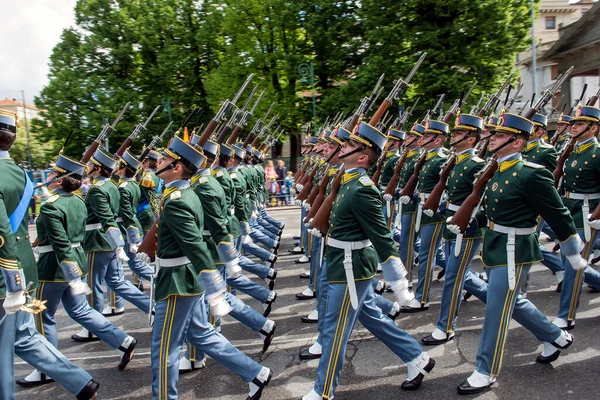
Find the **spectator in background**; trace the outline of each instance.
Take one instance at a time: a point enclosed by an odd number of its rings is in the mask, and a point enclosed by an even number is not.
[[[285,184],[281,186],[283,192],[284,189],[285,191],[285,200],[287,205],[291,205],[291,189],[293,185],[294,181],[293,174],[291,171],[288,171],[285,178],[284,183]]]
[[[280,189],[280,194],[279,199],[278,199],[280,203],[284,200],[285,194],[283,191],[285,186],[285,181],[287,170],[285,164],[283,160],[277,160],[277,167],[275,168],[275,172],[277,176],[277,184],[279,185]]]
[[[272,160],[268,160],[266,165],[264,169],[265,170],[266,180],[267,183],[271,182],[272,178],[278,179],[277,178],[277,174],[276,176],[274,165]]]

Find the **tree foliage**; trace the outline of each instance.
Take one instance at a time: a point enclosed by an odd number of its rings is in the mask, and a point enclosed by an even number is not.
[[[313,62],[320,120],[339,111],[350,112],[373,86],[381,73],[386,73],[384,84],[389,90],[393,80],[406,75],[420,54],[426,50],[428,57],[400,102],[407,102],[419,95],[423,100],[421,108],[426,108],[436,94],[447,93],[448,98],[455,98],[475,80],[479,81],[472,103],[480,91],[490,92],[505,78],[513,67],[516,52],[526,45],[529,22],[528,5],[518,0],[499,2],[493,0],[432,2],[425,0],[220,0],[79,0],[75,6],[76,25],[65,30],[50,59],[50,82],[35,100],[45,120],[34,123],[43,140],[60,139],[73,129],[73,138],[67,147],[67,154],[78,156],[99,132],[103,123],[110,122],[127,101],[133,105],[109,140],[112,151],[156,105],[163,104],[164,109],[149,126],[149,133],[159,132],[171,117],[176,127],[195,106],[204,108],[206,121],[215,114],[221,101],[231,96],[250,73],[255,73],[253,83],[266,93],[254,116],[262,116],[272,101],[287,135],[297,133],[299,125],[312,119],[311,98],[298,95],[310,91],[310,86],[300,81],[299,64]]]

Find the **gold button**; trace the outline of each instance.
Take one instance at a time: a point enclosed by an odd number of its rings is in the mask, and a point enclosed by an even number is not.
[[[503,189],[500,189],[500,193],[503,193]]]
[[[495,199],[495,202],[498,203],[500,201],[497,199]]]
[[[578,174],[577,176],[576,174],[576,178],[579,178]]]
[[[467,167],[465,165],[464,170],[467,170]]]
[[[508,179],[506,182],[505,180],[505,184],[508,185],[509,183]]]
[[[517,175],[517,173],[515,172],[512,174],[515,178]]]
[[[588,163],[588,161],[585,161],[584,164],[587,165]]]
[[[488,196],[486,196],[488,195],[484,196],[484,200],[487,200]]]
[[[496,209],[494,208],[491,209],[494,211],[496,211]]]
[[[461,172],[460,176],[462,177],[463,175]]]

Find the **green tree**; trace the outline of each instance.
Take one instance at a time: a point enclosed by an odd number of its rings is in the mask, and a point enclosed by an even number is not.
[[[57,143],[53,140],[43,143],[40,139],[40,135],[30,132],[29,133],[29,147],[31,155],[31,168],[36,169],[45,168],[55,159],[59,149],[57,149]],[[10,150],[11,157],[18,165],[28,166],[28,158],[27,149],[28,145],[27,134],[23,126],[22,127],[17,128],[17,137]]]

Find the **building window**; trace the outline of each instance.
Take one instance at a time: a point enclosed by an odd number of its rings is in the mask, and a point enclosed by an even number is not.
[[[545,16],[546,30],[555,30],[556,28],[556,17],[554,16],[547,16],[546,18]]]

